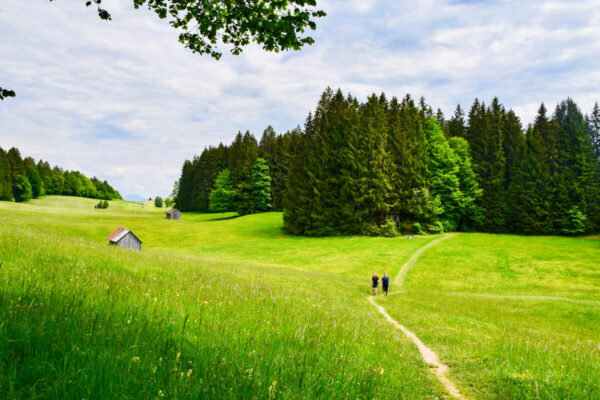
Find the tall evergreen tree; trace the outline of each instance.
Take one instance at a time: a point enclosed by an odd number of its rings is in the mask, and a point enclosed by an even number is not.
[[[19,175],[27,176],[27,172],[19,150],[13,147],[7,151],[7,158],[9,163],[11,180],[11,184],[13,191],[13,197],[17,198],[16,191],[17,179]]]
[[[468,142],[461,137],[453,137],[448,142],[450,147],[454,152],[457,158],[458,168],[457,175],[459,182],[459,188],[461,193],[460,200],[457,205],[458,217],[457,228],[462,231],[470,231],[481,228],[484,222],[484,210],[477,204],[482,195],[482,191],[478,184],[476,175],[473,170],[472,161]]]
[[[433,203],[433,199],[429,195],[427,178],[428,174],[428,158],[423,116],[414,103],[413,99],[408,95],[399,103],[395,97],[391,100],[388,113],[388,146],[391,162],[389,177],[391,190],[386,201],[392,214],[396,214],[400,220],[407,221],[427,220],[438,218],[434,210],[438,209]]]
[[[570,98],[558,104],[555,113],[555,118],[559,126],[559,133],[557,142],[558,148],[558,159],[560,179],[556,201],[562,206],[557,212],[558,228],[563,232],[572,228],[572,221],[571,217],[574,206],[586,216],[586,232],[596,231],[600,226],[600,168],[584,117],[578,107]]]
[[[10,165],[7,156],[6,152],[0,147],[0,200],[7,201],[11,200],[12,196],[12,183],[10,171]]]
[[[308,234],[312,228],[313,224],[314,211],[312,207],[318,200],[316,165],[313,165],[315,158],[310,156],[319,150],[316,143],[316,134],[313,115],[310,112],[305,123],[305,132],[300,137],[291,163],[286,181],[286,191],[283,198],[283,204],[284,212],[283,216],[285,228],[289,233],[299,235]]]
[[[466,132],[465,114],[463,110],[460,105],[458,105],[452,118],[448,121],[446,125],[447,129],[446,130],[448,137],[460,137],[465,138]]]
[[[223,212],[234,211],[235,199],[236,194],[231,179],[229,170],[225,169],[219,173],[215,183],[215,188],[211,191],[209,201],[210,199],[210,204],[209,208],[211,212]]]
[[[271,178],[269,172],[269,168],[265,159],[261,158],[257,158],[252,174],[252,191],[254,203],[254,211],[261,212],[269,211],[271,208]]]
[[[27,176],[29,181],[31,185],[32,193],[33,198],[38,198],[43,192],[43,183],[41,178],[34,164],[29,164],[27,167]]]
[[[390,210],[390,206],[387,201],[392,188],[389,179],[391,171],[391,158],[388,147],[388,125],[387,116],[388,104],[384,94],[378,98],[373,94],[360,109],[360,118],[358,133],[354,138],[358,141],[354,147],[357,151],[354,157],[357,172],[354,196],[359,212],[356,217],[360,220],[355,221],[357,231],[362,232],[369,223],[375,223],[379,225],[383,225]]]
[[[428,166],[430,187],[431,194],[441,203],[443,210],[440,218],[445,230],[450,231],[456,230],[461,219],[461,211],[460,206],[463,200],[463,196],[460,190],[460,182],[458,177],[459,169],[459,159],[450,147],[441,129],[434,118],[429,118],[425,123],[425,130],[427,137],[427,148],[429,164]]]
[[[588,124],[588,128],[592,143],[597,157],[600,162],[600,108],[598,104],[599,103],[595,103],[593,110],[590,116],[586,118]]]

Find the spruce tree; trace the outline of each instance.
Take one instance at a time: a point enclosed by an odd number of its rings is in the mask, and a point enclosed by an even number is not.
[[[257,158],[252,174],[252,192],[254,204],[254,212],[263,212],[271,210],[271,178],[269,174],[269,168],[265,159],[263,158]]]
[[[584,117],[576,104],[570,98],[558,104],[555,113],[555,118],[559,127],[559,133],[557,142],[558,148],[558,162],[560,166],[558,170],[560,176],[557,201],[560,201],[561,209],[557,210],[558,227],[562,232],[571,227],[571,210],[576,206],[586,217],[586,231],[591,232],[600,228],[600,168]]]
[[[283,206],[284,212],[283,217],[285,230],[291,234],[300,235],[305,234],[312,224],[312,207],[316,200],[317,192],[314,190],[315,186],[314,176],[310,156],[316,149],[314,142],[314,134],[312,113],[309,113],[305,125],[305,133],[299,138],[289,170],[286,181],[286,190],[283,197]]]
[[[392,189],[388,178],[391,171],[391,159],[388,148],[388,125],[386,113],[388,105],[383,94],[378,98],[374,94],[369,98],[366,104],[361,107],[360,111],[358,133],[354,138],[357,142],[352,147],[358,149],[354,157],[357,175],[355,177],[356,182],[354,195],[358,210],[357,219],[354,223],[354,230],[362,232],[368,224],[384,225],[389,211],[389,206],[386,201]]]
[[[212,212],[226,212],[234,210],[235,202],[235,192],[231,178],[229,169],[225,169],[219,173],[215,183],[215,188],[210,193],[210,203],[209,210]]]
[[[429,222],[437,218],[436,211],[438,207],[433,204],[434,199],[430,196],[427,179],[428,175],[428,159],[423,117],[413,100],[408,94],[400,103],[395,97],[391,100],[388,113],[388,149],[391,161],[389,179],[391,189],[387,197],[386,203],[392,214],[396,214],[401,221],[424,222]]]
[[[461,220],[461,204],[463,200],[463,196],[460,189],[460,182],[458,177],[459,169],[459,159],[449,145],[448,142],[441,129],[434,118],[429,118],[425,123],[425,130],[427,137],[428,166],[430,190],[433,197],[439,199],[443,209],[440,219],[446,231],[452,231],[456,230]]]
[[[193,166],[191,161],[185,159],[182,169],[181,175],[179,181],[179,188],[177,196],[174,200],[176,207],[182,211],[192,211],[193,207],[192,201],[193,179]]]
[[[12,188],[12,184],[10,170],[10,164],[9,164],[6,152],[0,147],[0,200],[9,201],[13,197]]]
[[[595,103],[593,110],[590,116],[587,117],[588,129],[593,146],[597,157],[600,162],[600,108],[598,104],[599,103]]]
[[[460,105],[458,105],[452,118],[448,122],[447,120],[446,129],[448,137],[460,137],[465,138],[466,134],[465,115],[463,110]]]
[[[13,191],[13,197],[17,199],[16,191],[17,179],[19,175],[27,176],[27,172],[19,150],[13,147],[7,151],[7,158],[9,163],[11,180],[11,184]]]
[[[528,129],[525,138],[525,146],[522,150],[520,157],[515,158],[512,170],[512,178],[509,190],[511,201],[511,205],[508,218],[510,232],[530,234],[549,234],[554,232],[553,222],[550,217],[551,193],[551,179],[547,161],[547,151],[542,132],[545,116],[545,110],[541,108],[535,125]]]
[[[482,227],[484,220],[484,210],[477,204],[482,195],[482,191],[478,183],[476,175],[473,170],[472,161],[468,142],[461,137],[453,137],[447,142],[457,158],[458,168],[457,174],[461,196],[457,206],[458,216],[457,228],[461,231],[472,231]]]
[[[43,192],[43,183],[41,178],[34,164],[27,165],[27,176],[32,188],[32,194],[33,198],[38,198]]]

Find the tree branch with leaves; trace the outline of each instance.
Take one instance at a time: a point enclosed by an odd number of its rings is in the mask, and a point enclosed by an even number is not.
[[[169,24],[180,32],[178,41],[197,54],[207,54],[217,60],[222,57],[224,46],[231,54],[239,55],[247,45],[253,42],[259,45],[266,51],[278,52],[289,50],[300,50],[303,46],[314,44],[314,39],[306,34],[306,30],[316,30],[316,19],[326,16],[324,11],[316,9],[316,0],[133,0],[133,4],[136,9],[143,7],[155,12],[159,18],[169,20]],[[86,7],[95,6],[99,17],[103,20],[112,20],[111,14],[101,6],[103,0],[85,0]],[[14,97],[14,92],[0,88],[0,101],[7,97]]]

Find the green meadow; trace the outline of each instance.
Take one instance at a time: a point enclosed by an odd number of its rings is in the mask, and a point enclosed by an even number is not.
[[[107,210],[94,209],[95,200],[50,196],[24,203],[0,202],[0,397],[11,399],[311,399],[444,399],[449,397],[413,344],[382,317],[367,300],[371,274],[387,272],[393,278],[412,254],[438,236],[423,236],[414,240],[360,237],[311,238],[290,236],[281,231],[282,213],[268,213],[235,218],[230,214],[184,214],[181,221],[168,221],[153,205],[113,201]],[[392,295],[376,300],[395,319],[412,331],[450,367],[450,377],[468,399],[600,399],[600,238],[527,237],[506,235],[458,234],[426,250],[409,271],[401,288],[391,287]],[[143,241],[141,252],[109,247],[105,237],[120,225],[131,230]]]

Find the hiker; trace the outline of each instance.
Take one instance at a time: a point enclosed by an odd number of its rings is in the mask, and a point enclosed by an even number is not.
[[[389,277],[384,273],[383,277],[381,278],[382,284],[382,289],[385,296],[389,295],[388,294],[389,281]]]
[[[377,292],[379,278],[377,274],[378,273],[375,273],[372,278],[372,283],[373,295],[375,296]]]

